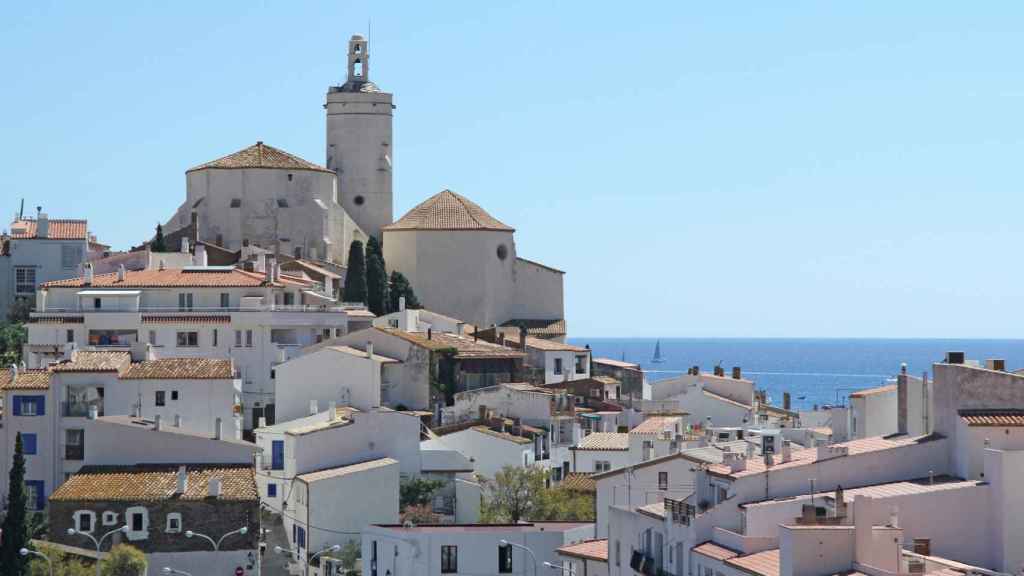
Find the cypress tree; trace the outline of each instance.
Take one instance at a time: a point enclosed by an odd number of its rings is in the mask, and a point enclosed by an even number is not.
[[[399,297],[405,297],[406,309],[418,309],[423,307],[418,300],[408,279],[401,273],[397,271],[392,271],[390,275],[389,298],[389,304],[391,311],[397,311],[399,308]]]
[[[366,265],[362,242],[355,240],[351,243],[348,258],[348,265],[343,290],[343,300],[347,302],[356,302],[367,303],[367,288]]]
[[[158,223],[156,229],[155,237],[151,245],[151,252],[167,252],[166,242],[163,234],[162,225]]]
[[[384,315],[391,311],[388,307],[388,286],[386,269],[380,244],[375,237],[370,237],[367,242],[366,249],[366,270],[367,306],[372,313],[378,316]]]
[[[9,475],[9,487],[7,507],[7,514],[3,522],[0,549],[0,566],[4,566],[4,573],[13,576],[22,576],[26,574],[28,559],[19,554],[20,549],[29,545],[29,540],[27,524],[27,495],[24,482],[25,470],[25,462],[21,432],[16,435],[13,460]]]

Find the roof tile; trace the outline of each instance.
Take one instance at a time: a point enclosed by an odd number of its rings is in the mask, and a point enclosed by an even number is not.
[[[514,229],[495,219],[482,208],[468,199],[449,190],[445,190],[429,198],[412,209],[397,221],[382,228],[383,231],[418,230],[484,230],[513,232]]]
[[[216,478],[221,480],[221,500],[246,501],[258,501],[258,496],[252,467],[248,465],[210,464],[185,465],[188,476],[187,489],[183,495],[175,495],[179,464],[141,464],[130,466],[85,466],[53,492],[50,501],[157,501],[175,498],[182,500],[204,500],[208,498],[208,485],[210,480]]]
[[[628,450],[629,446],[629,433],[596,432],[588,435],[581,440],[574,449],[581,450]]]
[[[133,380],[156,379],[233,379],[235,375],[231,359],[195,358],[182,357],[184,358],[168,358],[149,360],[132,364],[120,378]]]
[[[303,159],[279,149],[266,145],[262,141],[258,141],[255,145],[248,147],[226,156],[189,169],[188,172],[211,168],[216,169],[232,169],[263,168],[297,170],[305,170],[334,173],[329,169]]]
[[[556,550],[557,554],[602,562],[608,562],[608,539],[596,539],[594,540],[586,540],[582,542],[561,547]]]
[[[48,232],[46,239],[61,240],[85,240],[88,234],[86,220],[72,219],[49,219]],[[11,225],[11,237],[15,239],[37,239],[38,223],[36,219],[22,219],[14,221]]]
[[[49,388],[50,373],[45,370],[30,370],[18,369],[17,378],[12,381],[12,372],[9,368],[0,372],[0,390],[44,390]]]

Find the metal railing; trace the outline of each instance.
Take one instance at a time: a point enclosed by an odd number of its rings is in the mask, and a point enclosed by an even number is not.
[[[88,313],[109,314],[124,313],[177,314],[219,314],[245,312],[262,312],[267,311],[290,312],[338,312],[367,310],[366,306],[361,304],[343,303],[332,305],[288,304],[274,304],[243,307],[213,307],[141,306],[128,309],[95,308],[78,306],[74,307],[50,307],[32,312],[32,317],[45,316],[56,314],[79,314]]]
[[[64,417],[88,417],[90,408],[96,407],[98,411],[98,416],[103,416],[103,404],[100,402],[75,402],[63,401],[61,404],[61,415]]]

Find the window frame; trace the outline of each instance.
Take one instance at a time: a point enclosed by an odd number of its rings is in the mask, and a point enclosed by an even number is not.
[[[88,534],[92,534],[95,530],[96,526],[96,513],[90,510],[79,510],[73,513],[73,522],[76,531]],[[89,517],[89,528],[87,529],[82,527],[82,517]]]
[[[129,529],[126,535],[128,540],[134,541],[148,538],[149,524],[148,509],[142,506],[129,507],[125,511],[125,523]],[[140,529],[135,529],[135,520],[137,516],[141,516]]]
[[[499,544],[498,547],[498,574],[508,574],[513,573],[512,546]]]
[[[441,545],[441,574],[453,574],[458,572],[458,545]]]
[[[177,512],[167,513],[165,520],[165,533],[182,533],[182,515]],[[176,523],[176,527],[172,527],[172,522]]]
[[[176,331],[176,348],[199,348],[199,331]]]
[[[156,390],[154,396],[154,406],[162,407],[166,406],[166,391],[162,390]]]
[[[17,296],[22,296],[35,295],[37,283],[37,271],[35,266],[14,266],[15,289],[14,294]],[[32,289],[26,289],[26,286],[30,287]]]
[[[112,526],[117,524],[118,514],[112,511],[105,511],[102,515],[102,526]]]
[[[553,358],[553,364],[552,371],[554,375],[562,375],[564,371],[563,363],[563,359],[559,357]]]

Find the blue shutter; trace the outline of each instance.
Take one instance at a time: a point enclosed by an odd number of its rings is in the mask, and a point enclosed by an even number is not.
[[[298,529],[298,548],[305,548],[306,546],[305,537],[306,539],[306,532],[304,528],[300,527]]]
[[[45,402],[46,398],[43,394],[35,397],[37,404],[37,416],[45,416]]]
[[[267,489],[267,493],[268,497],[276,497],[277,495],[277,487],[276,483],[268,483]]]
[[[37,435],[33,433],[22,433],[23,453],[26,455],[37,455]]]
[[[282,470],[284,461],[284,445],[283,440],[272,440],[272,456],[271,469],[276,470]]]
[[[17,395],[12,397],[13,407],[13,416],[21,416],[21,403],[22,397]]]

